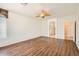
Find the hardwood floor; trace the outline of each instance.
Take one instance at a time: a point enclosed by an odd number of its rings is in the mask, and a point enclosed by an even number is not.
[[[6,47],[0,48],[0,55],[5,56],[79,56],[79,52],[77,47],[75,43],[71,40],[64,40],[52,38],[46,37],[39,37],[31,40],[29,40],[22,42],[7,46]]]

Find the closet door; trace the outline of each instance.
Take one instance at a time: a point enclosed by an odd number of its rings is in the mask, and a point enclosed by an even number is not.
[[[50,32],[49,30],[50,37],[55,37],[55,22],[53,21],[52,23],[51,21],[49,26]]]
[[[64,38],[67,40],[74,40],[75,34],[75,22],[73,21],[64,21]]]
[[[49,21],[49,37],[56,38],[57,37],[56,32],[56,28],[57,30],[56,26],[57,28],[56,21],[51,20],[53,21]]]

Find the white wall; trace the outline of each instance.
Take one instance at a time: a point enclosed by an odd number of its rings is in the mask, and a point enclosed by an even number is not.
[[[62,19],[60,18],[62,17],[57,17],[57,38],[62,39],[64,39],[64,24]]]
[[[44,36],[48,36],[48,20],[42,20],[41,23],[41,35]]]
[[[11,12],[9,12],[9,17],[7,21],[7,39],[4,39],[0,40],[0,47],[3,46],[11,44],[22,41],[26,40],[40,36],[40,30],[41,32],[40,25],[40,21],[34,18],[29,17],[25,16],[22,15],[17,13]]]

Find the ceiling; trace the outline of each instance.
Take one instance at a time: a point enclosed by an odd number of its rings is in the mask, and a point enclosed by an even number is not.
[[[68,16],[75,15],[79,15],[79,4],[77,3],[29,3],[25,6],[24,4],[24,6],[20,3],[0,3],[0,8],[3,8],[8,10],[14,12],[24,15],[30,16],[33,17],[37,15],[39,12],[40,14],[40,11],[44,9],[44,10],[48,10],[51,15],[54,16]]]

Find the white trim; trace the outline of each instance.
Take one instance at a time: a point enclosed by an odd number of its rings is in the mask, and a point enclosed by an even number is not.
[[[21,39],[15,41],[12,39],[11,38],[9,42],[9,39],[7,42],[3,42],[3,44],[1,41],[0,46],[0,47],[4,47],[9,45],[18,43],[23,41],[30,40],[41,36],[39,34],[38,36],[34,36],[30,38],[27,39],[25,38],[21,40]],[[6,38],[5,40],[7,40]]]

